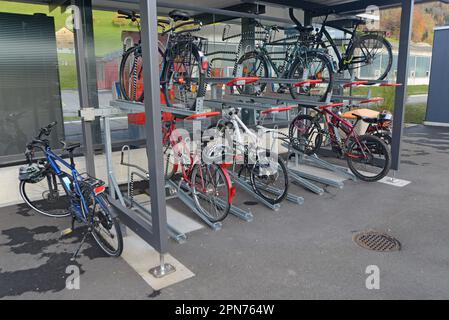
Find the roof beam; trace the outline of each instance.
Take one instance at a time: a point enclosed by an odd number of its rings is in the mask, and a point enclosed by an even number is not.
[[[250,13],[260,15],[258,14],[263,14],[266,12],[265,5],[261,5],[252,3],[242,3],[235,5],[231,6],[221,9],[223,10],[239,12]],[[226,21],[231,20],[236,18],[228,15],[219,14],[201,13],[192,17],[197,20],[202,21],[203,25]]]
[[[382,9],[390,7],[394,7],[401,6],[402,0],[360,0],[346,3],[329,6],[322,6],[317,10],[313,10],[313,16],[319,16],[324,15],[330,13],[357,13],[364,12],[368,6],[372,5],[377,6]],[[434,0],[415,0],[415,3],[421,3],[430,2]],[[441,2],[448,3],[448,0],[440,0]]]

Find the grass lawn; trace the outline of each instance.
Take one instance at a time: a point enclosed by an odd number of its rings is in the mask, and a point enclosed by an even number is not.
[[[422,124],[425,119],[426,111],[426,104],[407,104],[405,108],[405,123]]]
[[[108,53],[122,48],[121,37],[121,32],[124,30],[138,30],[135,26],[130,25],[118,26],[114,25],[112,21],[117,15],[117,13],[112,11],[107,11],[93,10],[94,22],[94,38],[97,56],[103,56]],[[0,8],[1,12],[5,12],[25,14],[43,13],[49,16],[55,17],[55,31],[57,31],[66,25],[66,21],[69,17],[69,13],[61,13],[60,9],[57,9],[50,13],[47,5],[13,3],[0,0]]]
[[[388,110],[392,112],[394,108],[395,88],[393,87],[380,87],[376,86],[371,88],[372,97],[382,97],[386,100],[376,106],[372,108],[379,111],[384,110]],[[411,123],[420,124],[424,122],[426,111],[426,104],[407,104],[405,107],[405,123]],[[409,85],[407,88],[408,95],[425,94],[427,93],[428,87],[427,85]],[[353,92],[355,96],[356,95],[367,95],[369,88],[365,87],[361,87],[359,88],[355,88]]]
[[[372,96],[376,96],[376,97],[380,96],[382,97],[386,91],[391,90],[391,88],[376,86],[370,88],[368,87],[362,87],[354,88],[353,90],[353,94],[356,95],[367,95],[369,91],[370,90],[371,90]],[[411,95],[426,94],[428,93],[428,85],[410,85],[408,86],[407,87],[407,95]]]

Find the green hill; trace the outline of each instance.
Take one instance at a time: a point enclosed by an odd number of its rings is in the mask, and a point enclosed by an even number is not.
[[[116,12],[94,10],[94,36],[96,52],[96,56],[102,56],[112,51],[118,50],[122,48],[121,39],[121,34],[122,30],[137,30],[137,28],[127,23],[121,26],[114,25],[113,21],[117,14]],[[43,13],[49,16],[55,17],[55,30],[58,30],[66,25],[66,21],[69,17],[69,13],[61,13],[61,9],[57,9],[50,13],[48,6],[42,5],[29,4],[13,3],[5,1],[0,1],[0,12],[5,12],[25,14]]]

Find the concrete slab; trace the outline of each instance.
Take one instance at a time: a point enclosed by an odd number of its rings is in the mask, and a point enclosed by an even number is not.
[[[171,265],[175,268],[175,272],[172,273],[160,278],[156,278],[149,273],[149,269],[158,266],[160,261],[160,256],[158,252],[129,229],[126,229],[127,235],[124,239],[124,247],[126,248],[122,255],[123,258],[154,290],[160,290],[169,286],[190,278],[195,276],[192,272],[172,256],[169,254],[165,255],[165,262]]]
[[[0,298],[9,299],[27,298],[34,299],[110,299],[219,299],[447,299],[449,295],[449,280],[447,273],[449,264],[447,226],[449,219],[447,209],[447,191],[449,187],[449,129],[417,126],[404,130],[402,165],[396,177],[414,182],[401,189],[383,184],[347,181],[343,190],[326,187],[322,196],[304,192],[305,202],[301,207],[288,202],[283,203],[280,214],[275,215],[261,204],[249,204],[251,199],[242,192],[237,195],[236,204],[253,212],[255,221],[248,223],[232,218],[223,221],[223,228],[219,233],[204,228],[191,233],[186,243],[179,245],[173,241],[169,241],[169,251],[196,276],[153,293],[146,281],[122,259],[111,259],[101,256],[92,242],[83,251],[79,262],[83,271],[81,278],[81,290],[64,290],[65,269],[68,263],[63,249],[70,252],[76,244],[76,238],[67,239],[56,247],[54,238],[70,222],[43,218],[29,212],[26,207],[19,205],[0,209]],[[351,240],[356,232],[370,229],[387,232],[400,240],[403,250],[393,253],[379,253],[360,248]],[[366,267],[374,264],[380,268],[380,290],[368,290],[365,285]],[[302,189],[296,186],[290,186],[293,191]]]

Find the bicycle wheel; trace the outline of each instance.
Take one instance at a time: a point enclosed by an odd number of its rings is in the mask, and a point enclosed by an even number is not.
[[[61,184],[57,182],[58,177],[53,174],[48,174],[46,178],[41,181],[36,183],[32,183],[21,181],[19,187],[20,194],[22,198],[28,206],[40,214],[50,217],[60,218],[69,216],[71,214],[69,210],[70,204],[70,199],[67,195]]]
[[[120,66],[119,73],[119,79],[121,94],[125,100],[142,102],[144,98],[143,91],[143,64],[142,53],[140,45],[129,48],[123,55]]]
[[[358,137],[358,140],[353,140],[348,148],[346,156],[348,165],[351,171],[359,178],[364,181],[371,182],[380,180],[388,174],[391,162],[391,158],[389,149],[381,139],[375,136],[369,135],[365,135]]]
[[[119,222],[117,218],[112,217],[110,210],[110,205],[104,195],[100,193],[100,195],[95,196],[95,201],[93,201],[93,207],[91,212],[92,216],[92,234],[99,247],[108,255],[114,257],[120,256],[123,250],[123,239]]]
[[[228,214],[230,209],[230,205],[229,201],[230,197],[230,180],[221,167],[215,164],[203,164],[195,166],[191,173],[192,195],[198,209],[207,217],[210,222],[216,222],[224,220]]]
[[[371,134],[381,139],[387,146],[391,146],[392,140],[391,132],[385,130],[381,130],[373,133]]]
[[[168,141],[163,145],[164,175],[165,179],[167,180],[171,179],[177,170],[177,166],[175,154],[173,148],[173,147],[170,141]]]
[[[288,172],[282,159],[271,156],[267,150],[265,159],[259,159],[252,167],[250,177],[250,181],[254,192],[271,204],[277,204],[283,201],[287,195],[288,189]]]
[[[383,37],[373,34],[367,34],[360,37],[354,45],[350,53],[351,59],[348,66],[348,70],[353,73],[356,79],[365,79],[382,80],[386,78],[392,66],[393,60],[393,56],[391,44]]]
[[[257,77],[268,78],[269,74],[268,65],[265,59],[256,51],[254,51],[245,53],[238,61],[234,69],[233,77]],[[251,84],[239,86],[236,86],[237,91],[241,94],[253,94],[258,95],[264,92],[266,87],[266,83],[259,84]]]
[[[328,95],[331,91],[333,87],[334,75],[332,64],[332,62],[326,54],[318,51],[309,51],[302,54],[299,57],[293,64],[289,72],[289,79],[297,79],[298,81],[309,80],[320,80],[323,82],[316,84],[312,84],[296,88],[290,85],[289,88],[291,95],[295,100],[305,96],[316,98],[320,101],[325,101]]]
[[[311,155],[317,152],[321,146],[323,141],[323,136],[322,129],[318,121],[314,117],[307,115],[299,115],[294,118],[289,127],[289,138],[291,146],[296,150],[304,153],[307,155]]]
[[[206,90],[206,84],[204,80],[206,73],[202,71],[200,52],[198,48],[192,44],[184,44],[180,45],[176,45],[164,54],[169,54],[169,58],[165,57],[165,63],[161,80],[166,103],[168,107],[179,107],[191,110],[195,110],[196,106],[197,98],[204,97]]]

